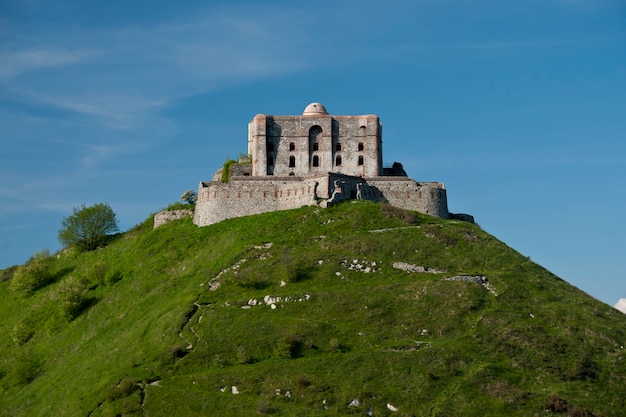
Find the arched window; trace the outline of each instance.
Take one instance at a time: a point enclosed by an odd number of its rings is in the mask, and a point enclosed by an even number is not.
[[[359,142],[358,145],[358,151],[362,151],[364,150],[364,146],[363,142]]]
[[[290,142],[289,145],[289,151],[295,151],[295,144],[294,142]]]
[[[337,166],[341,166],[342,164],[342,157],[338,155],[337,157],[336,155],[336,160],[335,165]]]
[[[319,126],[315,125],[310,128],[309,133],[309,148],[313,151],[317,151],[319,148],[319,143],[322,139],[322,128]]]
[[[294,168],[295,166],[296,161],[295,159],[295,155],[294,157],[293,155],[289,157],[289,166],[290,168]]]
[[[358,158],[358,165],[361,166],[364,164],[364,160],[362,155],[361,154]]]
[[[314,155],[312,161],[313,168],[314,167],[318,167],[319,165],[319,157],[316,155]]]

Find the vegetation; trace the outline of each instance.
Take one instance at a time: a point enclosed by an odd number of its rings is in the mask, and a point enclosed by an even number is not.
[[[26,293],[31,293],[49,283],[52,277],[50,270],[53,263],[53,259],[50,254],[49,250],[44,250],[35,253],[26,264],[17,268],[14,273],[10,282],[10,286],[11,290]]]
[[[73,214],[63,219],[62,223],[62,227],[58,234],[58,238],[61,243],[66,246],[75,246],[80,250],[93,250],[105,244],[107,240],[107,236],[111,233],[118,231],[118,226],[115,212],[111,208],[107,203],[98,203],[88,207],[83,204],[79,207],[74,208]]]
[[[88,415],[92,416],[247,415],[314,416],[361,415],[396,416],[602,416],[622,415],[626,396],[626,367],[624,360],[626,316],[573,287],[470,223],[443,220],[358,200],[323,209],[311,207],[228,220],[199,229],[186,218],[152,229],[152,218],[116,238],[105,249],[89,252],[65,251],[50,257],[45,282],[27,291],[10,291],[21,267],[1,272],[0,332],[10,337],[0,338],[0,416]],[[426,267],[425,272],[407,272],[393,266],[397,262]],[[485,276],[489,282],[449,279],[461,276]]]
[[[191,205],[195,205],[197,201],[197,192],[193,190],[187,190],[181,195],[180,200],[187,203]]]
[[[221,182],[226,183],[230,181],[231,169],[233,165],[237,164],[237,161],[231,159],[227,159],[224,163],[222,168],[221,181]]]

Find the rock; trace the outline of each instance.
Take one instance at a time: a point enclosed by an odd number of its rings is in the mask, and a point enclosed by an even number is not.
[[[237,387],[233,385],[231,388],[231,393],[234,395],[239,394],[238,388]]]
[[[391,411],[396,412],[399,410],[396,407],[389,403],[387,403],[387,408]]]
[[[358,407],[359,405],[359,400],[357,399],[353,399],[348,405],[348,407]]]

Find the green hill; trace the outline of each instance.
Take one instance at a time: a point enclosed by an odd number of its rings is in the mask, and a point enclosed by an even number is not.
[[[52,256],[49,273],[36,290],[24,291],[12,285],[15,269],[2,271],[0,321],[0,416],[235,416],[256,415],[301,416],[365,415],[382,416],[621,416],[626,408],[626,366],[624,362],[626,316],[575,288],[475,226],[466,222],[437,219],[359,200],[326,209],[312,207],[229,220],[199,229],[185,218],[152,230],[152,219],[117,237],[105,248],[83,254],[68,250]]]

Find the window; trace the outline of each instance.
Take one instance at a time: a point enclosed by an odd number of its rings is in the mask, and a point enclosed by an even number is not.
[[[361,166],[364,164],[364,160],[362,155],[358,157],[358,165]]]
[[[294,168],[295,166],[295,155],[294,157],[293,155],[289,157],[289,166],[290,168]]]
[[[317,151],[319,148],[319,143],[322,138],[322,128],[319,126],[315,125],[310,128],[309,133],[309,149],[312,151]]]
[[[267,151],[269,152],[274,151],[274,144],[272,142],[268,142],[267,145]]]
[[[318,167],[319,165],[319,158],[316,154],[314,157],[313,155],[313,159],[312,164],[314,167]]]
[[[336,160],[335,165],[337,166],[341,166],[342,164],[342,157],[340,156],[336,156]]]
[[[289,151],[295,151],[295,144],[294,142],[290,142],[289,147]]]
[[[358,151],[363,151],[364,149],[364,144],[361,142],[359,142],[358,145]]]
[[[336,152],[342,151],[341,150],[341,143],[337,143],[336,146]]]
[[[267,160],[267,162],[268,166],[272,166],[274,165],[274,161],[273,157],[268,155]]]

